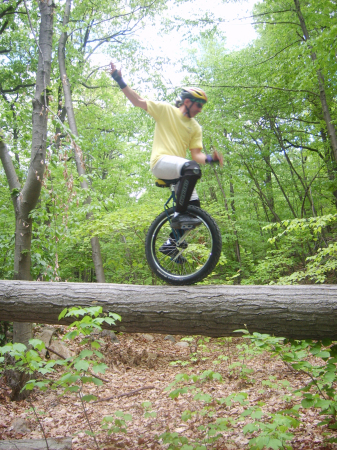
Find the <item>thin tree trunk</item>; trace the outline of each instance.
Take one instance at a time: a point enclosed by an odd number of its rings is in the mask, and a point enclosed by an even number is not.
[[[78,133],[74,111],[69,80],[67,76],[65,60],[65,47],[68,35],[67,32],[63,32],[60,36],[58,50],[58,57],[61,81],[62,82],[65,100],[65,106],[67,113],[68,121],[71,132],[77,137]],[[92,257],[95,268],[97,282],[105,282],[105,277],[101,254],[100,246],[98,236],[91,237]],[[81,184],[82,189],[89,191],[89,187],[84,175],[86,174],[85,166],[82,152],[79,146],[73,140],[73,146],[74,152],[78,175],[82,179]],[[66,3],[63,21],[64,28],[69,22],[71,7],[71,0],[67,0]],[[87,204],[91,204],[91,197],[88,195],[86,199]],[[92,215],[90,212],[87,216],[87,220],[91,219]]]
[[[272,208],[275,209],[275,205],[273,191],[272,175],[272,171],[270,167],[271,163],[270,162],[270,155],[268,152],[268,155],[263,157],[266,163],[267,163],[266,172],[265,182],[267,195],[268,200]]]
[[[243,160],[243,163],[247,169],[248,172],[252,180],[253,180],[258,191],[259,196],[263,205],[266,205],[274,217],[277,222],[281,222],[281,220],[270,204],[268,199],[267,197],[262,190],[258,181],[254,176],[252,171],[247,163]]]
[[[337,164],[337,137],[335,128],[333,124],[327,100],[326,95],[324,77],[320,68],[316,72],[318,81],[320,101],[321,101],[323,116],[326,124],[332,147],[335,161]],[[304,36],[306,41],[309,41],[310,37],[308,32],[304,18],[301,11],[300,4],[300,0],[294,0],[297,15],[299,19],[302,30]],[[317,59],[316,52],[311,52],[311,58],[313,62]]]
[[[15,244],[14,267],[14,278],[21,280],[31,280],[30,268],[31,264],[31,248],[32,220],[29,215],[36,205],[40,195],[45,168],[45,161],[47,134],[47,89],[50,79],[53,27],[53,5],[52,0],[38,2],[41,16],[38,47],[39,53],[35,93],[33,101],[32,126],[32,142],[31,159],[26,181],[22,189],[6,146],[2,142],[0,154],[12,195],[16,219]],[[30,323],[22,324],[14,324],[13,334],[15,342],[21,342],[27,345],[29,340],[32,336],[32,328]]]
[[[283,138],[280,130],[274,121],[270,117],[269,119],[270,125],[279,143],[284,155],[290,169],[291,176],[295,187],[295,189],[302,204],[304,204],[306,196],[308,199],[312,209],[314,209],[314,206],[312,202],[312,197],[308,194],[307,187],[307,183],[306,183],[295,169],[286,151],[284,144]],[[294,178],[294,174],[296,175],[300,182],[303,188],[304,192],[304,200],[298,188]],[[304,173],[303,159],[302,162],[302,169]],[[302,216],[302,209],[301,211],[301,218]],[[305,173],[304,175],[304,179],[305,181]]]
[[[229,222],[231,224],[235,238],[235,252],[238,263],[241,265],[241,261],[240,248],[237,231],[232,217],[229,211],[227,199],[226,195],[220,180],[217,173],[215,169],[213,168],[214,173],[216,177],[218,184],[219,187],[223,196],[225,204],[225,209],[226,209]]]
[[[264,157],[263,158],[266,163],[267,167],[269,167],[274,176],[275,179],[286,201],[288,205],[290,210],[295,218],[297,218],[297,215],[293,208],[289,199],[278,177],[272,166],[268,160]]]
[[[32,140],[31,159],[25,184],[22,189],[6,145],[0,138],[0,157],[2,161],[11,193],[15,212],[16,225],[15,234],[14,269],[14,280],[31,280],[31,252],[32,220],[29,214],[35,207],[39,199],[45,168],[45,163],[47,136],[47,122],[48,118],[47,103],[47,90],[50,80],[53,28],[53,9],[54,5],[52,0],[40,1],[39,3],[40,15],[40,24],[38,48],[38,66],[36,76],[35,96],[33,100],[32,123]],[[30,319],[26,317],[24,321],[13,321],[13,341],[22,343],[28,346],[29,340],[33,337]],[[13,399],[18,400],[22,398],[21,389],[27,380],[18,373],[16,378],[13,372],[12,379],[16,379]]]
[[[324,129],[321,129],[320,132],[321,138],[324,145],[324,148],[328,150],[325,151],[325,159],[327,170],[328,177],[330,181],[334,182],[336,178],[336,164],[334,158],[333,150],[332,150],[330,141],[327,138],[326,133]],[[332,190],[334,197],[334,204],[337,209],[337,189]]]

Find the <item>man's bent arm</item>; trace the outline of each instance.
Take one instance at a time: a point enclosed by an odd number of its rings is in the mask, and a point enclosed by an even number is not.
[[[220,166],[223,166],[223,157],[220,153],[215,150],[213,153],[211,159],[210,156],[205,154],[201,151],[201,148],[193,148],[195,149],[190,149],[191,155],[193,160],[197,162],[198,164],[213,163],[215,162],[220,164]]]
[[[201,150],[201,148],[193,148],[195,149],[190,149],[191,155],[193,160],[197,162],[199,164],[205,164],[206,162],[206,156]]]

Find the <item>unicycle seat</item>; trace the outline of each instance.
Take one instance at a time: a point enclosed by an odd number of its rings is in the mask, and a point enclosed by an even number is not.
[[[179,182],[179,178],[175,178],[177,179],[156,179],[155,184],[158,187],[164,188],[165,187],[169,187],[178,183]]]

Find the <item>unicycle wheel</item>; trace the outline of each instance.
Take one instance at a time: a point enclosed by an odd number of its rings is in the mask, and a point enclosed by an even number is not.
[[[174,209],[170,208],[162,213],[154,220],[149,229],[146,238],[145,246],[146,256],[148,263],[153,272],[160,278],[170,284],[175,285],[186,285],[193,284],[205,278],[212,272],[219,260],[221,252],[222,242],[220,231],[214,219],[205,211],[197,207],[189,206],[188,213],[200,220],[200,225],[188,230],[172,230],[169,218],[173,217]]]

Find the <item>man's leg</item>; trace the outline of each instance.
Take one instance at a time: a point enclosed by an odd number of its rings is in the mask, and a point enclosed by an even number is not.
[[[183,166],[181,170],[181,177],[177,191],[176,213],[182,213],[186,212],[187,208],[196,184],[199,178],[201,178],[201,172],[199,164],[194,161],[187,161]]]
[[[198,195],[194,187],[197,181],[201,176],[201,171],[199,166],[196,162],[175,156],[167,155],[161,158],[152,170],[152,173],[157,177],[163,179],[180,179],[179,183],[176,186],[176,194],[177,200],[175,217],[172,219],[171,224],[173,228],[183,228],[198,224],[201,222],[197,219],[183,213],[185,213],[191,201],[198,206],[200,206]]]
[[[161,158],[152,170],[153,175],[158,178],[163,179],[180,179],[182,176],[182,171],[184,164],[190,162],[188,159],[170,155],[166,155]],[[195,189],[194,189],[191,195],[189,204],[194,204],[193,201],[199,202],[199,198],[197,193]],[[176,196],[178,191],[180,182],[176,186]],[[200,206],[196,202],[194,206]]]
[[[167,155],[167,156],[162,157],[152,170],[153,175],[161,179],[176,179],[181,178],[182,167],[190,160],[174,156]],[[160,251],[164,254],[168,256],[176,262],[181,264],[185,262],[185,258],[181,255],[177,258],[175,258],[179,251],[176,245],[176,243],[179,238],[184,232],[184,230],[176,230],[171,232],[168,240],[160,247]],[[189,204],[200,207],[200,201],[197,193],[194,188],[188,203]],[[180,181],[176,186],[176,195],[179,189]]]

